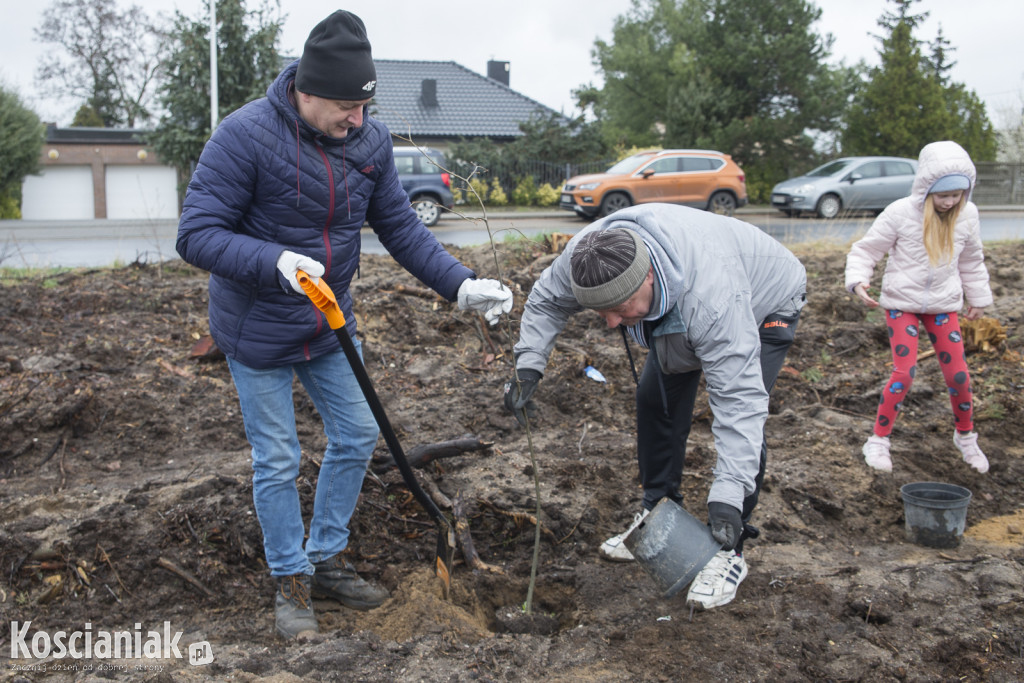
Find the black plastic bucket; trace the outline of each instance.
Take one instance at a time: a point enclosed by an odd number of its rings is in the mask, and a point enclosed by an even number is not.
[[[666,498],[658,503],[637,529],[626,538],[625,544],[640,564],[662,589],[662,598],[669,598],[689,584],[721,548],[721,544],[714,540],[707,525],[693,517],[674,501]]]
[[[952,548],[959,545],[966,523],[966,512],[972,495],[970,490],[957,485],[934,482],[918,482],[904,485],[900,490],[904,504],[906,533],[909,540],[924,546],[936,548]]]

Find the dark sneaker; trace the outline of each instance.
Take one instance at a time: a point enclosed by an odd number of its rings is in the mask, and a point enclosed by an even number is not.
[[[304,632],[319,633],[318,624],[314,613],[310,595],[311,577],[307,575],[294,575],[290,576],[277,577],[277,590],[275,602],[276,632],[284,638],[293,638]]]
[[[315,571],[312,582],[312,592],[313,596],[333,599],[353,609],[368,610],[379,606],[390,596],[388,591],[378,584],[366,581],[358,575],[350,563],[339,553],[328,559],[314,564]]]

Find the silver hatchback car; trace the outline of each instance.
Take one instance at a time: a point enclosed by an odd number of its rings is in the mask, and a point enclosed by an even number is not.
[[[791,216],[812,211],[822,218],[833,218],[844,210],[869,210],[878,213],[895,200],[909,195],[917,167],[917,161],[908,158],[877,156],[839,158],[798,177],[789,179],[776,185],[771,192],[771,205]]]

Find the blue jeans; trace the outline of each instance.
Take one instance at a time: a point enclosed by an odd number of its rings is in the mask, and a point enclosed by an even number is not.
[[[379,434],[377,425],[343,351],[339,350],[311,361],[265,369],[253,369],[229,358],[228,363],[238,394],[247,438],[252,449],[254,503],[263,534],[266,560],[273,577],[313,573],[312,564],[329,558],[346,547],[349,535],[348,524],[355,508],[366,470]],[[303,550],[304,526],[296,482],[299,473],[301,453],[296,429],[293,399],[293,374],[299,378],[322,419],[327,442],[317,484],[308,542]],[[361,343],[354,338],[355,344],[361,355]]]

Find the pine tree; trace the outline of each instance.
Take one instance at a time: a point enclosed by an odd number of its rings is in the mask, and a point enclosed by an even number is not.
[[[928,13],[912,14],[912,6],[920,0],[890,0],[896,7],[894,12],[886,12],[877,23],[889,33],[881,38],[880,65],[869,70],[845,116],[845,128],[841,137],[843,153],[847,155],[892,155],[916,158],[921,148],[933,140],[952,139],[963,145],[976,161],[993,159],[995,154],[995,136],[981,101],[961,84],[950,82],[949,72],[954,64],[947,60],[953,50],[940,31],[928,58],[922,53],[922,43],[914,37],[914,30],[927,18]]]
[[[822,12],[805,0],[683,0],[677,3],[660,0],[635,0],[628,14],[615,20],[612,42],[596,41],[593,56],[604,77],[604,89],[587,88],[578,92],[579,100],[592,104],[607,143],[614,146],[712,147],[733,155],[746,171],[748,190],[754,201],[764,198],[773,183],[787,176],[789,160],[809,158],[813,153],[813,141],[806,131],[835,129],[853,85],[846,68],[830,69],[825,63],[831,47],[831,36],[821,36],[812,29]]]

